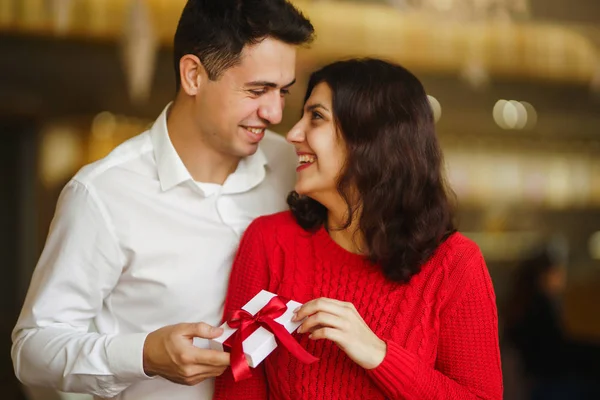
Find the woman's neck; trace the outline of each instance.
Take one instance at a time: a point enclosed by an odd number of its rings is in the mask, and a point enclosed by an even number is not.
[[[326,223],[326,228],[332,240],[344,249],[352,253],[359,254],[366,254],[366,248],[363,236],[359,229],[359,217],[358,213],[354,213],[351,224],[347,227],[343,227],[347,224],[347,212],[337,214],[328,210],[328,215]]]

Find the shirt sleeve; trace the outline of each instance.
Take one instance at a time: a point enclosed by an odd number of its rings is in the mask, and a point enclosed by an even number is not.
[[[12,357],[16,376],[24,385],[52,387],[60,391],[84,393],[105,397],[113,397],[137,380],[149,379],[143,371],[143,347],[147,333],[125,334],[102,334],[89,332],[90,325],[101,310],[105,298],[112,290],[120,277],[124,262],[124,256],[120,250],[106,212],[94,191],[73,179],[61,192],[45,246],[33,275],[23,308],[12,335]]]
[[[269,270],[262,230],[263,221],[260,217],[248,227],[242,239],[233,265],[225,303],[224,320],[234,311],[239,309],[263,289],[268,289],[269,281]],[[229,367],[224,374],[217,378],[213,400],[233,399],[238,400],[263,400],[268,398],[266,374],[265,376],[264,362],[252,370],[252,377],[236,383]]]
[[[382,364],[367,373],[390,399],[422,400],[475,399],[501,400],[503,391],[498,336],[498,324],[495,297],[491,280],[479,249],[469,259],[459,261],[467,263],[461,286],[463,288],[441,313],[440,320],[438,351],[435,367],[428,366],[415,355],[393,341],[387,341],[387,353]]]

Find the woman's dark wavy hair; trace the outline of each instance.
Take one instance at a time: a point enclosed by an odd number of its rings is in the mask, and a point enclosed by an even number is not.
[[[309,81],[305,102],[319,83],[326,83],[332,91],[333,113],[337,130],[346,144],[348,157],[344,168],[338,179],[338,190],[348,206],[347,228],[359,214],[359,228],[365,238],[367,257],[371,262],[380,264],[386,277],[396,282],[407,282],[416,274],[437,248],[455,229],[453,221],[453,207],[443,174],[443,158],[435,132],[432,110],[423,86],[415,76],[403,67],[378,59],[354,59],[332,63],[313,73]],[[327,221],[327,210],[321,203],[292,191],[288,197],[288,204],[297,222],[306,230],[317,230]],[[361,204],[350,204],[351,190],[357,190]]]

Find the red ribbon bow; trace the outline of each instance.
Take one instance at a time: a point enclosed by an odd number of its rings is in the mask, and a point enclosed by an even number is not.
[[[247,339],[250,335],[260,327],[265,328],[274,335],[278,343],[282,345],[293,355],[303,363],[308,364],[318,361],[318,358],[313,356],[300,346],[288,331],[280,324],[273,320],[284,314],[287,309],[287,301],[278,296],[274,296],[257,314],[253,315],[242,309],[235,311],[227,322],[229,326],[238,330],[223,344],[231,346],[231,367],[235,382],[237,382],[251,377],[250,368],[245,357],[243,349],[243,341]]]

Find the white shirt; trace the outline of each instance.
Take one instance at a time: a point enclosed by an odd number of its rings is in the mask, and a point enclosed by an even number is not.
[[[194,182],[167,136],[166,108],[151,129],[125,142],[104,158],[81,169],[62,191],[46,244],[33,276],[23,309],[13,333],[12,357],[17,378],[29,386],[50,386],[62,391],[88,393],[100,398],[116,398],[122,400],[200,400],[213,398],[213,379],[192,387],[174,384],[159,377],[151,379],[144,374],[142,360],[143,344],[149,332],[170,324],[203,321],[216,326],[220,323],[231,264],[241,235],[252,220],[258,216],[286,209],[286,195],[294,186],[297,158],[292,147],[283,138],[268,132],[255,154],[242,160],[222,186]]]

